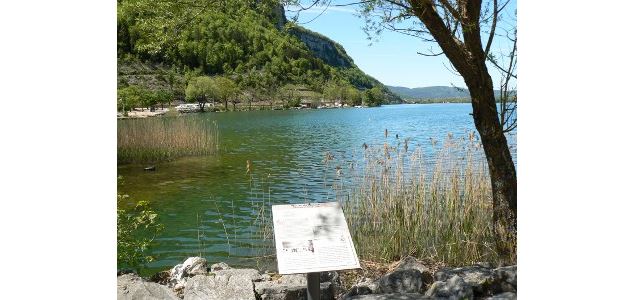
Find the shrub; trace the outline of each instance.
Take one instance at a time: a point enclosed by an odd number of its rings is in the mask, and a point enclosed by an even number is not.
[[[138,271],[141,266],[153,261],[153,257],[148,254],[148,250],[155,237],[162,231],[163,227],[157,220],[157,215],[150,207],[148,201],[141,201],[137,202],[133,209],[125,210],[121,207],[128,197],[128,195],[117,195],[117,262],[118,268],[131,268]]]

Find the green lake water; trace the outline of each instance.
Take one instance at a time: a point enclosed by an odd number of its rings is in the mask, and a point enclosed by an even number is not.
[[[184,158],[169,162],[157,164],[154,172],[143,171],[144,165],[132,164],[118,165],[118,175],[123,176],[123,183],[118,186],[118,193],[128,194],[133,201],[150,200],[152,209],[158,212],[160,222],[166,226],[151,250],[156,260],[141,272],[147,274],[170,268],[190,256],[201,254],[212,262],[225,261],[231,265],[254,266],[253,256],[262,254],[263,242],[258,239],[257,228],[252,225],[263,198],[267,205],[317,201],[334,201],[335,196],[330,184],[337,174],[324,166],[323,160],[326,152],[332,153],[336,163],[347,164],[357,161],[364,143],[371,146],[396,145],[408,137],[410,148],[420,147],[431,156],[442,145],[431,140],[442,141],[451,133],[454,138],[466,137],[474,128],[470,104],[426,104],[421,105],[390,105],[377,108],[263,111],[193,114],[181,117],[216,121],[220,132],[221,150],[219,155]],[[516,155],[515,134],[507,137],[514,159]],[[246,160],[252,161],[252,175],[246,173]],[[388,138],[383,134],[388,129]]]

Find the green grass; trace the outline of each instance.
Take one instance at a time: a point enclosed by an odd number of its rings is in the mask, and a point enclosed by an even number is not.
[[[219,152],[219,138],[218,127],[215,121],[201,119],[184,116],[185,117],[165,117],[138,119],[119,120],[117,126],[117,157],[118,163],[148,163],[172,160],[183,156],[208,155]]]

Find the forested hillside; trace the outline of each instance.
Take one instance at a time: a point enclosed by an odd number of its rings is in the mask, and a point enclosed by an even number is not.
[[[120,90],[132,85],[151,91],[167,91],[180,99],[185,99],[185,88],[193,78],[203,76],[222,76],[236,83],[242,92],[242,97],[265,99],[278,98],[283,91],[293,89],[312,92],[304,94],[345,101],[357,105],[366,99],[367,106],[402,101],[378,81],[362,72],[340,45],[320,35],[286,21],[281,5],[275,0],[227,1],[186,0],[182,1],[119,0],[117,17],[118,45],[118,86]]]

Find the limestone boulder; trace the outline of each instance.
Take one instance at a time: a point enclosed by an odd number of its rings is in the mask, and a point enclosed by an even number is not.
[[[197,275],[187,280],[184,288],[183,295],[184,300],[241,300],[255,300],[254,287],[253,281],[259,279],[260,275],[258,271],[254,269],[225,269],[211,272],[209,275]]]
[[[486,300],[516,300],[517,298],[517,297],[516,293],[510,292],[507,292],[499,294],[486,298],[484,299]]]
[[[446,281],[437,281],[432,284],[425,293],[425,296],[433,298],[450,299],[473,299],[474,297],[472,286],[467,283],[458,275],[455,275]]]
[[[176,294],[168,287],[154,282],[147,282],[135,274],[125,274],[117,277],[117,300],[157,300],[161,299],[174,300],[179,300]]]
[[[168,282],[168,286],[177,289],[179,289],[183,287],[187,281],[188,278],[194,276],[199,275],[203,275],[207,274],[207,270],[208,268],[206,259],[201,257],[188,257],[182,264],[178,264],[170,270],[170,274]]]
[[[424,285],[421,272],[415,269],[407,269],[405,270],[396,270],[380,277],[378,282],[380,291],[383,293],[417,293],[422,292]]]
[[[303,299],[307,299],[306,290],[306,274],[294,274],[292,275],[283,275],[278,278],[273,278],[265,276],[261,276],[261,280],[257,280],[254,284],[254,289],[259,298],[263,300],[280,300]],[[320,299],[334,299],[335,291],[334,293],[335,287],[331,280],[334,280],[334,275],[322,275],[320,280],[325,282],[320,283]]]

